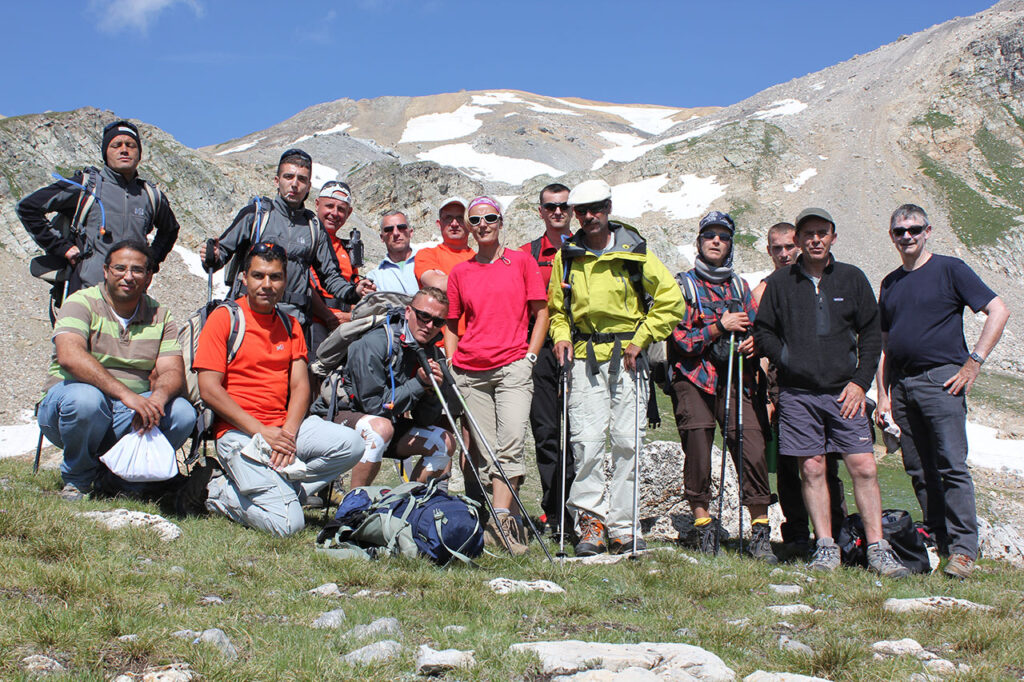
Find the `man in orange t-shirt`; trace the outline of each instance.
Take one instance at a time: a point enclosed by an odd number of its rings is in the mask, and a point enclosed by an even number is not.
[[[434,287],[446,292],[449,274],[455,266],[474,257],[476,252],[468,245],[469,233],[466,227],[465,216],[467,201],[459,196],[454,196],[445,200],[441,205],[437,222],[443,242],[437,246],[420,249],[416,254],[414,271],[420,287]],[[466,332],[466,324],[464,316],[459,322],[458,330],[460,335]],[[439,341],[437,345],[442,345],[444,341]]]
[[[284,537],[304,528],[303,502],[357,463],[363,451],[363,440],[350,428],[326,422],[315,416],[305,417],[310,400],[306,345],[301,327],[294,318],[280,313],[276,307],[286,287],[287,256],[283,248],[273,243],[259,243],[247,254],[243,276],[248,295],[237,300],[238,314],[244,318],[244,335],[235,357],[228,363],[227,352],[233,317],[225,306],[212,311],[199,337],[193,368],[197,373],[201,398],[216,414],[217,457],[225,475],[210,481],[206,509],[223,514],[234,521]]]

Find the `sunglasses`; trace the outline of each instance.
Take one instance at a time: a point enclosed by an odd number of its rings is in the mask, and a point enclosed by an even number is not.
[[[272,242],[262,242],[255,245],[250,251],[250,255],[259,255],[269,253],[276,255],[282,259],[287,259],[287,254],[284,248]]]
[[[916,237],[923,233],[927,229],[928,225],[915,225],[907,227],[901,227],[891,228],[891,233],[897,238],[901,238],[908,234],[912,237]]]
[[[606,212],[608,204],[605,201],[593,203],[573,206],[573,210],[578,216],[582,216],[588,213],[595,214]]]
[[[566,202],[554,203],[556,202],[546,202],[540,205],[547,211],[552,212],[556,210],[560,210],[563,212],[567,212],[569,209],[569,204]]]
[[[433,316],[426,312],[411,306],[410,307],[414,313],[419,323],[424,325],[431,324],[436,328],[439,328],[446,324],[446,318]]]
[[[710,241],[717,237],[721,241],[724,243],[728,243],[732,241],[732,235],[728,233],[711,231],[706,231],[699,234],[699,239],[706,241]]]
[[[409,225],[404,223],[402,224],[385,226],[381,228],[381,232],[385,234],[391,234],[395,230],[402,232],[409,230]]]
[[[482,220],[488,224],[495,224],[501,220],[501,216],[499,214],[492,213],[481,216],[471,216],[467,219],[472,226],[476,226],[480,224]]]

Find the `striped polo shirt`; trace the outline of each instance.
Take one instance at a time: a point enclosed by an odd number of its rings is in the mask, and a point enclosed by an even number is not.
[[[54,327],[53,338],[62,333],[77,334],[86,340],[87,349],[112,376],[137,394],[150,390],[149,378],[158,358],[182,355],[177,338],[177,327],[167,310],[148,295],[143,295],[135,314],[124,329],[107,298],[103,283],[71,294],[61,308]],[[74,380],[73,376],[59,365],[54,352],[44,392],[62,380]]]

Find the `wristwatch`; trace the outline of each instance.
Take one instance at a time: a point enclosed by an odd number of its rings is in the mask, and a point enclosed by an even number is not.
[[[538,356],[534,353],[530,353],[528,352],[525,356],[525,357],[531,364],[535,364],[538,360]]]
[[[970,359],[975,360],[980,366],[985,362],[985,358],[981,357],[977,352],[972,351],[969,355]]]

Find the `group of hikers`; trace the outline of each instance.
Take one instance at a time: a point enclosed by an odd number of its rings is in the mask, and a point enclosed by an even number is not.
[[[177,238],[178,225],[165,195],[137,175],[143,141],[133,123],[117,120],[102,131],[102,169],[89,168],[23,198],[17,213],[46,256],[67,266],[55,293],[54,354],[37,417],[43,435],[63,450],[61,495],[73,500],[112,486],[131,493],[98,459],[125,435],[156,427],[175,449],[195,433],[196,409],[184,396],[187,370],[196,374],[202,406],[213,411],[218,470],[203,490],[206,510],[283,537],[304,528],[304,513],[345,473],[352,488],[372,484],[385,458],[412,462],[409,479],[445,481],[457,454],[469,496],[486,504],[486,537],[512,554],[527,552],[529,518],[518,494],[526,475],[526,428],[533,429],[545,532],[583,556],[645,549],[637,515],[638,464],[652,384],[647,349],[664,341],[664,381],[685,455],[683,485],[701,552],[718,552],[722,527],[713,515],[711,453],[717,424],[740,475],[740,501],[750,512],[749,554],[770,564],[778,561],[770,542],[768,442],[776,432],[783,541],[792,552],[810,552],[810,568],[833,571],[841,563],[837,529],[847,513],[837,461],[845,461],[864,528],[868,567],[883,576],[902,577],[908,572],[884,537],[871,420],[898,427],[904,464],[949,576],[967,578],[979,554],[974,489],[967,463],[965,396],[1007,324],[1008,308],[963,261],[928,251],[932,228],[922,207],[904,203],[892,213],[888,234],[903,264],[883,279],[877,299],[864,272],[831,256],[838,230],[828,211],[813,207],[767,230],[767,249],[777,269],[752,289],[733,267],[736,227],[730,215],[714,210],[698,221],[694,269],[673,276],[633,227],[612,220],[612,191],[602,179],[545,186],[538,199],[544,234],[516,249],[504,245],[503,205],[491,197],[447,198],[437,207],[441,244],[413,251],[408,216],[394,209],[379,218],[386,258],[364,275],[358,232],[345,239],[340,231],[353,211],[352,190],[345,182],[327,181],[308,210],[313,160],[299,148],[282,153],[274,180],[278,196],[248,202],[222,236],[203,245],[200,255],[209,272],[227,266],[228,301],[209,312],[187,369],[174,320],[146,291]],[[367,302],[389,292],[400,302],[352,339],[334,381],[321,386],[308,364]],[[970,352],[962,329],[964,307],[988,315]],[[876,403],[865,395],[875,381]]]

